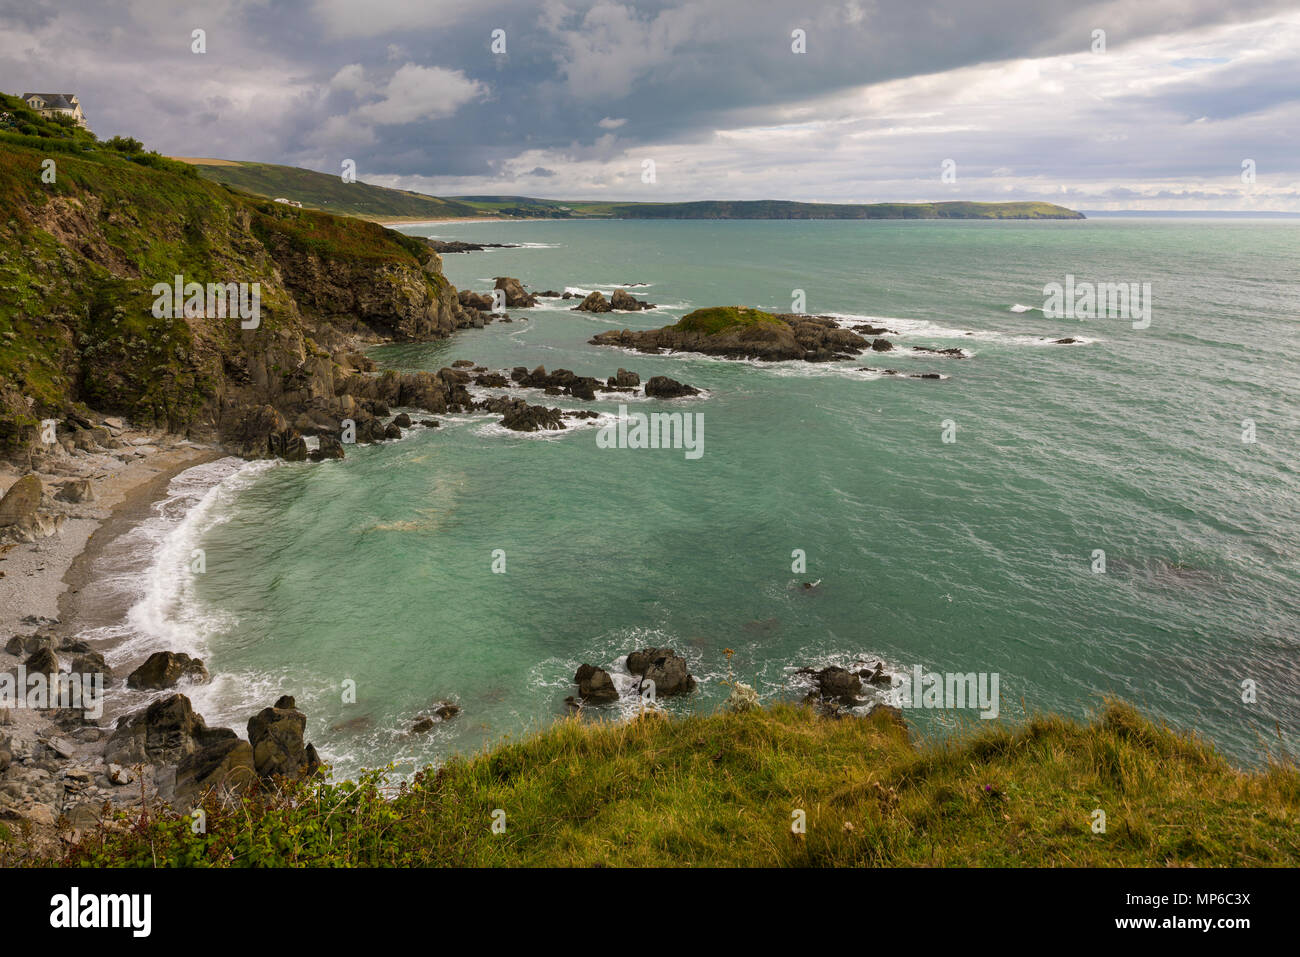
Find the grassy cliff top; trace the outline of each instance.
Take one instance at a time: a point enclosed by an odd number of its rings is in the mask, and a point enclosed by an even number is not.
[[[736,327],[766,324],[778,324],[782,321],[772,314],[753,308],[741,306],[727,306],[723,307],[709,307],[696,310],[683,317],[671,327],[682,331],[703,333],[709,335],[714,335]]]
[[[229,810],[209,801],[206,834],[193,834],[187,818],[164,815],[131,830],[85,836],[63,863],[139,866],[515,866],[519,865],[768,866],[1075,866],[1300,865],[1300,777],[1293,765],[1249,773],[1233,768],[1207,744],[1150,722],[1125,705],[1110,705],[1086,725],[1047,715],[1020,725],[988,724],[943,742],[915,742],[904,726],[883,710],[866,719],[820,717],[807,707],[779,705],[764,709],[672,719],[651,712],[625,723],[564,719],[542,732],[423,772],[407,785],[388,788],[376,773],[356,783],[293,785],[276,794],[246,795]],[[492,833],[493,812],[504,811],[505,833]],[[1107,815],[1104,834],[1092,829],[1099,808]],[[7,847],[11,863],[22,861],[13,836]],[[798,812],[807,820],[804,834],[791,831]]]
[[[300,202],[309,207],[337,214],[367,218],[395,218],[424,217],[435,219],[479,216],[479,210],[465,204],[409,191],[380,187],[359,181],[347,183],[340,176],[295,167],[262,163],[186,158],[203,178],[249,193],[273,199],[284,198]]]

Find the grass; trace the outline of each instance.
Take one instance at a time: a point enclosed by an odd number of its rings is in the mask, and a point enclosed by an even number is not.
[[[736,327],[766,324],[780,324],[781,320],[772,314],[753,308],[741,306],[727,306],[723,307],[709,307],[696,310],[681,318],[673,327],[682,331],[703,333],[707,335],[715,335]]]
[[[194,834],[187,819],[166,811],[84,836],[58,859],[32,860],[19,834],[0,847],[4,862],[109,866],[1136,866],[1296,866],[1300,861],[1300,777],[1293,765],[1276,764],[1253,774],[1232,768],[1208,744],[1151,723],[1125,704],[1110,704],[1087,725],[1047,715],[1014,727],[997,724],[941,742],[913,742],[904,726],[882,711],[867,719],[827,719],[802,706],[784,704],[754,711],[672,719],[651,712],[625,723],[561,720],[543,732],[423,772],[409,783],[390,787],[377,772],[357,782],[300,784],[249,794],[229,808],[208,801],[206,834]],[[1106,811],[1105,833],[1092,829],[1096,809]],[[493,833],[493,812],[504,812],[504,833]],[[807,825],[801,834],[791,829],[798,811]]]

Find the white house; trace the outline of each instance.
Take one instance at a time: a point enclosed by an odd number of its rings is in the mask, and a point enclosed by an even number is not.
[[[85,115],[75,94],[65,93],[23,93],[22,100],[31,108],[47,119],[60,115],[68,116],[81,128],[89,130]]]

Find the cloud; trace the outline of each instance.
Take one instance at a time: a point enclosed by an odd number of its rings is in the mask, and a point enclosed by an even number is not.
[[[1078,202],[1143,203],[1165,190],[1183,202],[1293,203],[1300,184],[1299,16],[1285,0],[1152,0],[1139,5],[1109,0],[917,0],[809,0],[797,6],[722,0],[488,0],[471,4],[432,0],[211,0],[199,13],[166,0],[34,0],[0,7],[0,89],[65,88],[79,92],[96,133],[132,135],[165,152],[253,159],[337,171],[341,156],[355,159],[372,180],[439,192],[477,192],[504,178],[536,176],[555,197],[857,199],[1042,198],[1066,188]],[[1244,194],[1237,175],[1243,158],[1257,160],[1258,181]],[[191,54],[188,33],[197,23],[208,31],[208,55]],[[488,38],[499,27],[509,35],[509,57],[492,55]],[[797,27],[807,34],[807,53],[792,53],[789,33]],[[657,161],[657,183],[639,182],[643,159]],[[939,181],[939,162],[957,162],[957,183]],[[1107,53],[1090,53],[1092,30],[1107,32]]]

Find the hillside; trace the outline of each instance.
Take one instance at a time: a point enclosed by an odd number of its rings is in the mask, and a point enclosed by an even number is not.
[[[1295,866],[1300,863],[1300,776],[1291,765],[1249,774],[1233,769],[1205,743],[1151,723],[1125,705],[1110,705],[1089,724],[1041,716],[1017,728],[995,723],[942,742],[919,742],[886,710],[867,718],[826,718],[805,707],[785,706],[672,720],[652,711],[626,723],[564,719],[541,733],[420,773],[407,788],[383,787],[382,775],[372,774],[356,785],[292,785],[278,794],[247,794],[227,808],[208,800],[206,834],[194,834],[188,819],[164,811],[137,825],[84,833],[60,862],[104,866],[872,866]],[[8,863],[29,863],[20,841],[0,845]],[[504,833],[492,833],[493,814],[504,812]],[[1098,808],[1106,813],[1104,833],[1093,831]],[[791,829],[803,811],[805,834]]]
[[[1081,213],[1048,202],[982,203],[969,202],[849,204],[813,203],[768,200],[659,203],[554,200],[510,195],[475,195],[441,198],[362,183],[344,183],[339,176],[281,165],[196,158],[178,158],[193,165],[201,177],[259,196],[297,200],[306,206],[337,214],[376,219],[444,219],[486,216],[517,218],[586,219],[999,219],[1084,219]]]
[[[300,168],[262,163],[184,158],[184,162],[191,163],[204,179],[230,186],[245,192],[274,199],[281,197],[302,202],[304,206],[337,214],[369,218],[398,218],[421,217],[432,219],[476,217],[480,211],[467,205],[418,193],[375,186],[360,181],[345,183],[341,177]]]
[[[199,177],[192,168],[146,151],[133,139],[102,142],[24,111],[14,97],[0,101],[10,125],[0,131],[0,190],[5,212],[0,241],[0,454],[13,455],[36,445],[39,422],[93,409],[203,439],[218,438],[253,456],[286,451],[305,456],[297,430],[332,433],[342,415],[364,415],[373,395],[348,395],[349,355],[366,342],[437,338],[476,320],[461,308],[435,253],[424,243],[372,223],[299,209],[240,194]],[[258,327],[242,328],[238,317],[198,315],[155,316],[155,283],[171,283],[176,275],[200,284],[257,283],[261,295]],[[440,404],[425,382],[426,404]]]
[[[685,219],[983,219],[1084,219],[1083,214],[1051,203],[1037,202],[978,203],[968,202],[848,204],[814,203],[769,200],[676,202],[672,203],[639,203],[564,201],[512,196],[459,196],[452,198],[487,214],[557,218]]]

